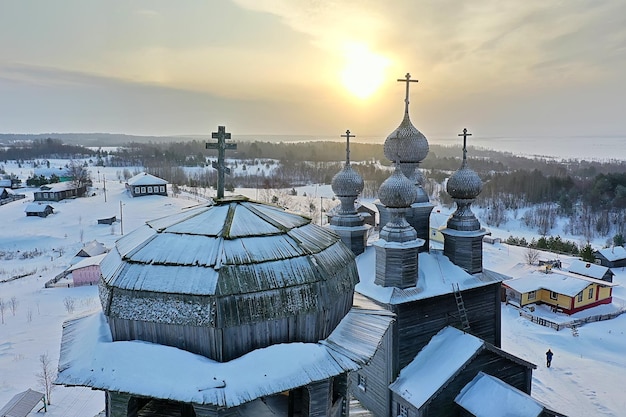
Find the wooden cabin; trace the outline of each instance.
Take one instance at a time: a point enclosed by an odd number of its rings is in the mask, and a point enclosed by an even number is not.
[[[86,191],[86,185],[79,187],[76,186],[70,182],[61,182],[58,183],[42,185],[39,190],[34,192],[34,201],[59,201],[70,198],[82,197]]]
[[[594,255],[597,262],[604,266],[611,268],[617,268],[626,266],[626,249],[622,246],[615,246],[610,248],[606,248],[596,251]]]
[[[16,200],[23,199],[26,197],[24,194],[17,194],[12,190],[9,188],[1,188],[0,195],[0,205],[3,205],[11,202]]]
[[[564,312],[570,314],[603,304],[610,304],[612,300],[612,288],[617,284],[563,271],[554,271],[550,273],[534,271],[526,275],[503,282],[505,288],[507,301],[520,307],[532,304],[546,304]]]
[[[608,282],[613,282],[614,274],[609,267],[603,266],[593,263],[586,262],[581,260],[574,260],[567,270],[569,272],[580,275]]]
[[[42,204],[32,203],[27,205],[25,209],[26,216],[36,216],[44,218],[53,213],[53,207],[48,204]]]
[[[110,225],[116,222],[116,217],[114,214],[114,216],[103,218],[98,219],[97,222],[99,224],[103,224]]]
[[[140,173],[131,178],[126,182],[125,187],[132,197],[136,197],[150,195],[158,195],[167,196],[167,186],[168,182],[162,179],[147,173]]]

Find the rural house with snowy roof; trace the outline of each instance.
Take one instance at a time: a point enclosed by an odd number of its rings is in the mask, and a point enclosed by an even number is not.
[[[587,262],[580,260],[574,260],[571,264],[567,269],[567,271],[576,274],[582,275],[587,277],[601,280],[609,282],[613,282],[613,278],[614,274],[609,267],[603,266],[593,263]]]
[[[86,185],[78,187],[70,182],[62,182],[58,183],[48,184],[40,186],[39,190],[34,192],[34,201],[59,201],[70,198],[80,197],[84,195],[86,191]]]
[[[615,247],[601,249],[594,253],[595,259],[603,266],[611,268],[617,268],[626,266],[626,249],[622,246],[613,246]]]
[[[53,213],[54,210],[52,206],[48,204],[31,203],[26,206],[25,210],[26,216],[36,216],[44,218]]]
[[[504,281],[503,285],[505,289],[507,301],[521,307],[532,304],[546,304],[570,314],[603,304],[610,304],[612,300],[612,288],[617,285],[609,282],[570,272],[552,270],[549,274],[544,271],[535,270],[523,276]]]
[[[167,196],[167,186],[168,182],[156,176],[146,173],[140,173],[127,180],[125,187],[132,197],[136,197],[150,195],[160,195]]]

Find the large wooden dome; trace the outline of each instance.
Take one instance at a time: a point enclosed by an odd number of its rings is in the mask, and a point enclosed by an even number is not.
[[[114,248],[101,263],[100,297],[114,340],[141,340],[178,347],[220,361],[227,361],[259,348],[286,342],[316,342],[326,338],[351,308],[354,288],[359,279],[353,254],[332,231],[311,224],[310,219],[286,212],[280,208],[249,201],[244,198],[228,198],[213,204],[190,209],[182,213],[151,221],[118,240]]]

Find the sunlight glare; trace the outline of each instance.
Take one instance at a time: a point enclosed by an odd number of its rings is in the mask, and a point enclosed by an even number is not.
[[[365,99],[369,97],[377,91],[384,81],[385,77],[385,72],[390,63],[388,59],[371,51],[366,45],[359,43],[352,43],[345,46],[346,65],[341,73],[341,80],[344,87],[352,94],[360,99]]]

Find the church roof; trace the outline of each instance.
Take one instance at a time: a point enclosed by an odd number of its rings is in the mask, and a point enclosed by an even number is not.
[[[59,365],[59,373],[55,383],[70,386],[88,386],[96,389],[116,391],[142,396],[190,403],[209,404],[225,407],[233,407],[266,396],[292,389],[357,369],[371,359],[394,318],[388,312],[354,309],[349,312],[326,340],[318,343],[285,343],[255,350],[229,362],[219,362],[177,348],[138,341],[113,341],[105,316],[99,313],[68,321],[64,324]]]
[[[375,248],[370,246],[365,252],[357,257],[357,264],[359,271],[360,281],[356,287],[356,291],[379,302],[389,304],[397,304],[452,293],[452,284],[458,284],[461,291],[493,284],[503,280],[505,276],[486,270],[477,274],[470,274],[450,261],[441,251],[431,249],[430,252],[419,253],[417,286],[403,289],[395,287],[383,287],[374,283],[375,275]]]
[[[418,409],[425,405],[432,397],[436,395],[477,355],[483,350],[487,350],[530,369],[535,369],[535,365],[509,354],[477,337],[450,326],[439,331],[406,367],[402,369],[398,378],[388,387],[395,393],[403,398]]]
[[[475,416],[482,417],[537,417],[541,416],[544,410],[544,406],[527,394],[493,376],[486,374],[481,371],[473,380],[464,387],[455,399],[457,404]],[[485,399],[498,399],[496,400],[487,400]]]

